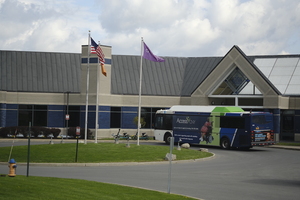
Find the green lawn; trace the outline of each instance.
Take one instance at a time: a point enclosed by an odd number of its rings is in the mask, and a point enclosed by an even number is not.
[[[32,200],[37,199],[103,199],[109,200],[122,199],[138,200],[143,199],[167,199],[165,200],[194,199],[187,197],[159,192],[117,185],[97,182],[73,179],[49,178],[45,177],[27,177],[18,175],[15,177],[0,177],[0,199],[28,199]],[[92,143],[84,144],[80,143],[78,146],[78,162],[85,163],[131,162],[140,162],[163,161],[165,156],[169,151],[169,146],[138,145],[132,144],[128,148],[125,143],[116,144],[112,143]],[[76,151],[76,143],[67,143],[63,144],[58,144],[30,145],[30,162],[40,163],[74,163]],[[187,149],[183,149],[179,151],[174,148],[173,153],[177,155],[177,160],[197,159],[211,156],[211,153],[198,151]],[[17,162],[27,162],[27,154],[28,146],[13,146],[11,158],[14,158]],[[0,147],[0,162],[7,162],[11,147]]]
[[[31,177],[19,176],[13,177],[0,177],[0,199],[13,200],[18,199],[27,200],[44,199],[42,200],[53,199],[61,200],[70,199],[74,200],[81,199],[97,199],[114,200],[118,199],[127,200],[139,200],[141,199],[154,200],[161,199],[170,200],[193,199],[183,196],[148,190],[129,187],[111,184],[102,183],[98,182],[74,179],[49,178],[45,177],[38,177],[30,176]]]
[[[84,144],[80,143],[78,146],[78,163],[98,163],[121,162],[139,162],[162,161],[164,160],[166,154],[170,151],[169,146],[141,145],[131,144],[129,148],[127,147],[125,143],[116,144],[112,143],[92,143]],[[75,163],[76,147],[76,143],[67,143],[63,144],[58,144],[30,145],[30,162],[35,163]],[[174,148],[173,153],[177,156],[177,160],[182,160],[197,159],[212,156],[211,153],[187,149],[182,149],[179,151]],[[28,146],[14,146],[12,152],[11,158],[14,158],[16,162],[27,162],[27,154]],[[11,147],[0,147],[0,162],[7,162],[8,160]]]

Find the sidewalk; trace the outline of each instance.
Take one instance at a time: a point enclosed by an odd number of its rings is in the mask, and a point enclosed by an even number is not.
[[[291,150],[300,150],[300,146],[294,146],[280,145],[271,145],[266,147],[273,148],[277,148]]]

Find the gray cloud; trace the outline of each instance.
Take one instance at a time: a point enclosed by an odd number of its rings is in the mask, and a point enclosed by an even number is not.
[[[82,44],[87,44],[87,38],[88,30],[91,30],[92,37],[103,44],[112,46],[113,54],[140,55],[141,36],[156,55],[164,56],[222,56],[234,45],[239,45],[246,54],[268,54],[295,53],[299,54],[300,50],[300,25],[300,2],[296,0],[221,0],[135,0],[99,0],[89,1],[71,0],[65,1],[51,0],[0,0],[0,29],[0,49],[7,49],[62,52],[80,52]]]

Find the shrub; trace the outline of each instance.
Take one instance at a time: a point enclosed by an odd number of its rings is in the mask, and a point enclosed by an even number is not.
[[[21,134],[25,137],[29,136],[29,127],[27,126],[16,126],[12,127],[4,127],[0,129],[0,137],[4,137],[5,139],[9,135],[15,136],[20,133]],[[43,135],[46,137],[50,135],[51,134],[53,134],[54,138],[55,138],[60,134],[61,130],[57,128],[36,127],[34,125],[32,128],[31,126],[31,133],[30,131],[31,136],[38,137],[38,135],[42,134]]]
[[[142,117],[140,119],[141,128],[145,127],[146,123],[145,119]],[[133,123],[137,125],[138,127],[138,116],[134,117]]]
[[[56,137],[60,134],[61,130],[56,128],[51,128],[47,130],[51,133],[50,134],[52,133],[54,137],[54,138],[58,138]]]
[[[13,135],[15,134],[15,130],[17,129],[12,130],[14,129],[11,127],[4,127],[0,129],[0,137],[5,138],[6,138],[8,134]]]

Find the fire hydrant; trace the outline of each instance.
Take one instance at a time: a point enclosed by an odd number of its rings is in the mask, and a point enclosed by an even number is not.
[[[15,177],[16,176],[15,172],[17,167],[16,163],[14,159],[11,159],[9,162],[9,172],[8,176],[11,177]]]

